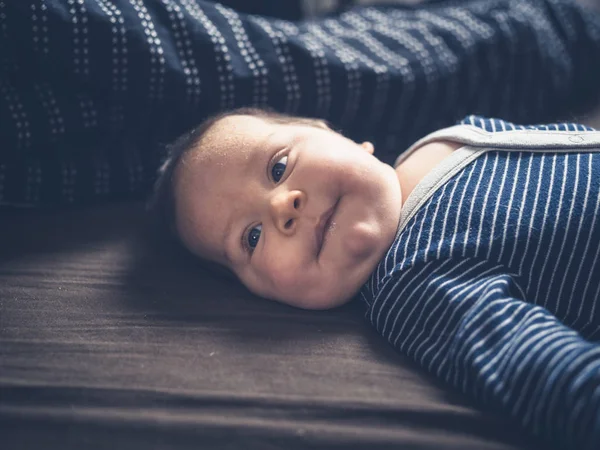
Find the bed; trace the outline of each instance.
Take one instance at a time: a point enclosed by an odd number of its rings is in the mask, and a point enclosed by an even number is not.
[[[498,416],[481,412],[458,394],[453,394],[392,350],[364,322],[358,303],[329,313],[300,311],[253,297],[238,286],[216,278],[163,249],[149,244],[144,235],[144,212],[141,204],[128,202],[89,209],[58,212],[17,211],[2,218],[2,253],[0,265],[1,332],[0,345],[0,421],[4,448],[131,448],[358,448],[517,449],[536,448]]]
[[[422,449],[534,449],[546,447],[524,435],[506,420],[448,389],[404,357],[395,353],[364,321],[359,301],[329,312],[301,311],[257,298],[235,283],[213,276],[173,248],[153,239],[143,204],[144,183],[131,191],[117,184],[114,191],[85,196],[85,188],[68,191],[59,182],[56,196],[43,196],[44,184],[37,184],[39,205],[22,208],[35,200],[27,189],[16,189],[0,213],[0,431],[3,449],[59,448],[64,449],[197,449],[393,448]],[[600,126],[600,107],[581,117],[586,124]]]

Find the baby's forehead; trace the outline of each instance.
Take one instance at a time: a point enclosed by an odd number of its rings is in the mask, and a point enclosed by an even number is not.
[[[228,116],[215,123],[197,143],[194,149],[186,156],[184,164],[194,163],[208,169],[215,167],[221,167],[233,162],[243,164],[253,160],[261,161],[273,148],[288,144],[297,136],[301,129],[312,128],[304,124],[297,124],[293,122],[273,122],[269,120],[251,116]]]
[[[219,167],[233,160],[242,161],[250,157],[252,153],[261,148],[259,144],[271,133],[275,124],[271,124],[261,119],[250,116],[229,116],[221,119],[211,126],[188,153],[182,159],[182,166],[192,166],[208,168],[215,166]]]
[[[200,182],[199,178],[205,179],[205,187],[214,187],[222,184],[231,185],[231,174],[236,173],[245,168],[247,169],[264,159],[264,155],[267,151],[265,143],[280,125],[272,123],[260,118],[249,116],[235,115],[237,116],[228,116],[217,121],[201,138],[190,152],[184,156],[175,176],[178,184],[187,184],[191,182]]]
[[[250,143],[255,140],[260,139],[271,132],[276,125],[264,119],[252,116],[236,115],[234,116],[228,116],[217,121],[207,132],[205,137],[200,140],[200,146],[218,151],[219,147],[225,147],[230,145],[237,146],[244,146],[240,144]]]

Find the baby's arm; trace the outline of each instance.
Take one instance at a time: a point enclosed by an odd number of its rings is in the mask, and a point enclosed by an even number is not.
[[[372,303],[367,315],[380,333],[398,350],[408,355],[429,371],[485,404],[510,416],[529,432],[545,439],[549,444],[568,449],[595,449],[600,441],[600,345],[585,340],[576,332],[564,325],[544,308],[525,302],[523,292],[516,278],[501,267],[482,260],[467,259],[460,261],[435,261],[403,271],[387,280]]]

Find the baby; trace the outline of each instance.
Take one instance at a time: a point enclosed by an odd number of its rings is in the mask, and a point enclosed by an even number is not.
[[[186,248],[203,259],[228,270],[257,295],[303,308],[324,309],[340,305],[359,294],[367,307],[367,317],[383,337],[432,373],[492,408],[506,412],[530,432],[562,448],[594,448],[600,440],[600,345],[595,341],[600,335],[600,194],[600,133],[578,124],[519,126],[499,120],[469,116],[461,124],[432,133],[404,152],[392,167],[375,159],[371,142],[356,143],[331,130],[324,122],[246,108],[214,117],[175,143],[157,181],[154,204],[172,232]]]

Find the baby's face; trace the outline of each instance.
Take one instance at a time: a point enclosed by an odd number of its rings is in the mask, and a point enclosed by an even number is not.
[[[307,309],[326,309],[345,303],[360,289],[393,241],[400,216],[401,194],[395,170],[372,156],[373,146],[367,143],[358,144],[330,130],[301,124],[278,124],[250,116],[231,116],[217,122],[199,144],[199,148],[188,153],[175,172],[175,187],[177,228],[184,243],[193,253],[226,266],[254,293],[263,297]]]

